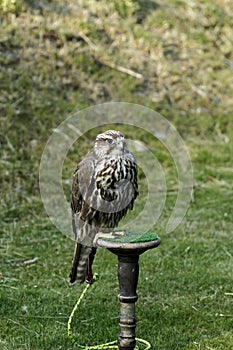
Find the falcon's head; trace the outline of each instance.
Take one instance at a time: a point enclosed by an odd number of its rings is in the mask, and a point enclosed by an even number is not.
[[[94,148],[94,152],[100,157],[111,156],[121,156],[125,151],[125,146],[126,144],[125,139],[123,134],[118,131],[113,130],[109,130],[105,132],[98,135],[97,135]]]

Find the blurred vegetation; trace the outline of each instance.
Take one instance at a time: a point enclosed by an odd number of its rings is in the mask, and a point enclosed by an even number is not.
[[[233,175],[232,169],[233,105],[233,4],[231,0],[198,1],[168,0],[162,1],[144,0],[85,0],[47,0],[0,0],[0,117],[1,231],[2,269],[1,275],[2,335],[1,345],[4,350],[23,349],[67,349],[72,347],[66,337],[66,322],[81,287],[69,288],[66,282],[73,250],[73,242],[62,236],[52,225],[47,217],[40,199],[38,173],[41,155],[48,138],[56,127],[71,114],[86,107],[109,101],[123,101],[140,104],[154,109],[175,125],[189,149],[194,169],[195,187],[193,202],[184,223],[170,236],[163,236],[162,230],[176,199],[176,173],[169,154],[160,143],[136,127],[132,132],[135,139],[143,141],[152,149],[164,169],[169,190],[165,209],[157,229],[164,245],[142,257],[142,266],[139,286],[140,298],[138,304],[138,334],[149,340],[156,349],[229,350],[233,348],[232,327],[232,265],[233,261],[232,214]],[[94,267],[103,275],[88,303],[84,303],[82,326],[84,342],[95,343],[117,337],[117,322],[118,306],[115,298],[110,299],[109,289],[117,296],[115,260],[108,252],[100,251]],[[71,176],[76,164],[91,147],[98,129],[92,129],[80,141],[80,147],[72,147],[65,162],[63,172],[65,190],[69,197]],[[138,210],[145,204],[138,199]],[[143,172],[138,173],[143,185]],[[129,131],[121,127],[127,136]]]
[[[20,13],[23,4],[23,0],[0,0],[0,14],[7,14],[11,13],[16,14]]]

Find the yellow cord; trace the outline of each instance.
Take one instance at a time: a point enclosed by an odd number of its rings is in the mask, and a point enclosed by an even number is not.
[[[67,329],[68,331],[68,336],[69,338],[72,342],[74,346],[78,347],[78,349],[89,350],[95,350],[114,349],[118,349],[118,340],[102,344],[91,346],[85,346],[78,344],[73,335],[72,336],[71,325],[73,317],[81,302],[91,285],[92,284],[86,284],[86,285],[83,291],[73,309],[69,317]],[[143,339],[136,338],[137,344],[135,348],[135,350],[139,350],[138,344],[140,345],[147,346],[143,348],[145,349],[143,350],[147,350],[151,349],[151,347],[150,343]],[[97,280],[98,277],[96,273],[94,276],[94,280]]]

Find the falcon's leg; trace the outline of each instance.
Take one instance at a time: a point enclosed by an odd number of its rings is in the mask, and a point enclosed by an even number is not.
[[[88,258],[88,264],[86,274],[86,282],[92,284],[93,282],[93,281],[92,264],[94,260],[97,248],[93,247],[91,250],[91,251]]]

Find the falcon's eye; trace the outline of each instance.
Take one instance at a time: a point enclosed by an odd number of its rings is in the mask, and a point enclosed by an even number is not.
[[[107,141],[110,145],[111,143],[112,145],[113,139],[108,138]]]

